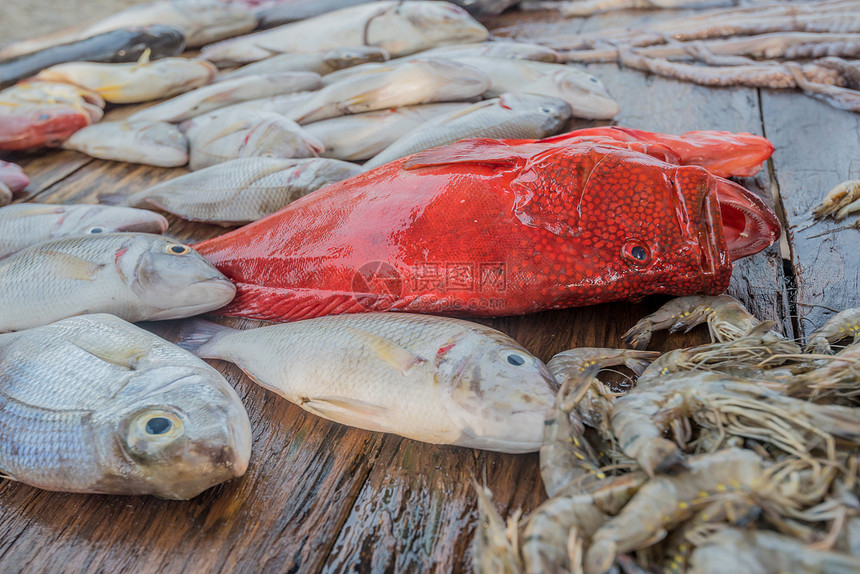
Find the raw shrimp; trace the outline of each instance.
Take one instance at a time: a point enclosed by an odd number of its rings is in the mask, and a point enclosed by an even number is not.
[[[587,542],[609,515],[617,514],[647,480],[647,476],[641,472],[634,472],[597,482],[592,482],[583,488],[572,488],[546,501],[530,515],[524,529],[521,551],[525,570],[528,574],[545,573],[549,574],[568,570],[574,572],[581,571],[581,556],[569,550]]]
[[[741,572],[755,574],[790,572],[817,573],[848,573],[860,571],[860,558],[846,554],[812,549],[800,543],[794,538],[767,531],[732,528],[724,528],[704,540],[702,544],[696,548],[691,557],[691,574],[714,574],[726,572]]]
[[[608,572],[617,554],[646,547],[664,538],[670,528],[693,515],[695,511],[711,503],[715,495],[732,492],[755,492],[764,474],[765,465],[761,458],[750,450],[726,449],[715,453],[692,458],[689,470],[676,476],[661,476],[653,478],[642,487],[618,515],[608,521],[595,532],[585,558],[585,572],[589,574]]]
[[[687,332],[703,322],[707,322],[712,340],[722,342],[738,338],[746,334],[761,322],[747,311],[739,301],[729,295],[712,296],[694,295],[676,298],[663,305],[660,309],[642,319],[623,336],[625,343],[636,349],[644,349],[650,341],[653,331],[667,328],[673,333],[683,329]]]
[[[838,342],[843,339],[853,337],[853,343],[860,343],[860,308],[851,308],[838,313],[832,317],[821,327],[812,333],[805,351],[817,353],[832,353],[831,344]],[[858,181],[858,191],[860,191],[860,181]]]
[[[506,525],[492,504],[490,489],[482,487],[475,483],[473,484],[478,496],[478,504],[479,518],[473,541],[473,569],[475,573],[497,574],[516,574],[522,571],[521,561],[518,550],[518,531],[517,527],[520,511],[518,510],[509,518]]]
[[[834,218],[838,220],[843,218],[849,213],[856,211],[860,211],[860,180],[849,180],[841,183],[831,189],[820,204],[813,209],[813,215],[815,219],[821,219],[834,214]]]
[[[844,397],[857,397],[860,393],[860,343],[855,343],[846,347],[834,356],[819,355],[821,366],[793,378],[789,383],[787,394],[796,397],[802,397],[819,396],[825,394],[833,394]]]
[[[661,436],[668,426],[687,416],[701,426],[769,443],[798,457],[805,457],[815,448],[822,448],[831,460],[835,458],[835,439],[840,438],[856,444],[860,443],[860,419],[853,408],[834,405],[821,405],[792,398],[751,381],[713,372],[693,371],[641,380],[636,388],[616,400],[611,419],[613,432],[618,438],[621,449],[639,462],[645,471],[651,474],[677,468],[682,461],[681,448]]]

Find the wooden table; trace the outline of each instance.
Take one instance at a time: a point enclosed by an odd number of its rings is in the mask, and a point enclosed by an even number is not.
[[[476,499],[470,481],[484,482],[493,490],[495,506],[505,515],[520,507],[526,514],[545,498],[536,455],[510,455],[423,444],[411,440],[349,428],[316,417],[253,384],[232,364],[213,362],[235,386],[248,409],[254,431],[250,468],[245,476],[212,489],[185,503],[152,498],[49,493],[7,480],[0,483],[0,571],[202,572],[469,571],[470,545],[476,521]],[[859,234],[854,229],[815,239],[808,237],[833,225],[828,223],[800,232],[812,207],[838,182],[860,176],[860,122],[857,115],[837,109],[793,91],[703,88],[605,64],[589,66],[589,71],[601,79],[622,107],[615,124],[675,134],[697,129],[744,131],[767,136],[777,149],[766,169],[741,183],[777,200],[786,229],[782,256],[779,244],[736,264],[729,293],[741,299],[759,318],[774,320],[788,336],[804,338],[837,310],[860,305]],[[95,160],[71,151],[52,151],[5,158],[21,163],[33,180],[26,200],[49,203],[96,202],[99,192],[131,193],[185,172]],[[649,298],[644,301],[496,319],[485,322],[510,334],[545,361],[563,349],[579,346],[620,346],[620,335],[638,319],[664,302],[665,298]],[[680,13],[631,12],[565,21],[553,13],[512,13],[487,22],[492,30],[518,25],[518,37],[546,38],[563,33],[596,30]],[[192,243],[224,232],[220,227],[189,223],[170,216],[170,235]],[[664,349],[705,340],[704,328],[685,336],[656,336],[652,348]],[[168,324],[154,328],[170,339],[177,325]],[[110,111],[112,119],[130,114],[131,107]],[[579,120],[569,127],[585,127],[595,123]]]

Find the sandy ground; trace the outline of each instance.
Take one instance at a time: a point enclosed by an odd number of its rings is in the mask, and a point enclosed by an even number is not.
[[[154,0],[75,0],[71,1],[57,0],[0,0],[0,46],[10,41],[41,35],[59,29],[95,21],[107,15],[121,10],[127,7]]]

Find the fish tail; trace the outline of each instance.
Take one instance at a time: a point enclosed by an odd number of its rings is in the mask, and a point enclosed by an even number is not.
[[[213,343],[222,335],[226,333],[235,331],[235,329],[208,321],[201,319],[191,319],[184,322],[179,334],[178,346],[202,358],[220,358],[214,347]]]

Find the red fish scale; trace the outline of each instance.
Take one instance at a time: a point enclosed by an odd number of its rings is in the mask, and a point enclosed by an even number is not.
[[[699,242],[704,237],[713,251],[726,251],[719,224],[713,237],[700,213],[703,199],[713,192],[715,178],[701,168],[674,166],[636,152],[583,143],[563,146],[503,165],[476,161],[434,165],[410,170],[402,169],[403,159],[308,195],[272,216],[195,247],[238,285],[238,296],[222,313],[274,320],[292,320],[335,313],[393,309],[419,312],[503,315],[640,297],[653,293],[685,294],[698,292],[719,293],[726,288],[731,271],[730,259],[720,255],[716,277],[704,277]],[[648,250],[648,260],[642,263],[630,255],[631,244]],[[719,209],[704,214],[719,221]]]

